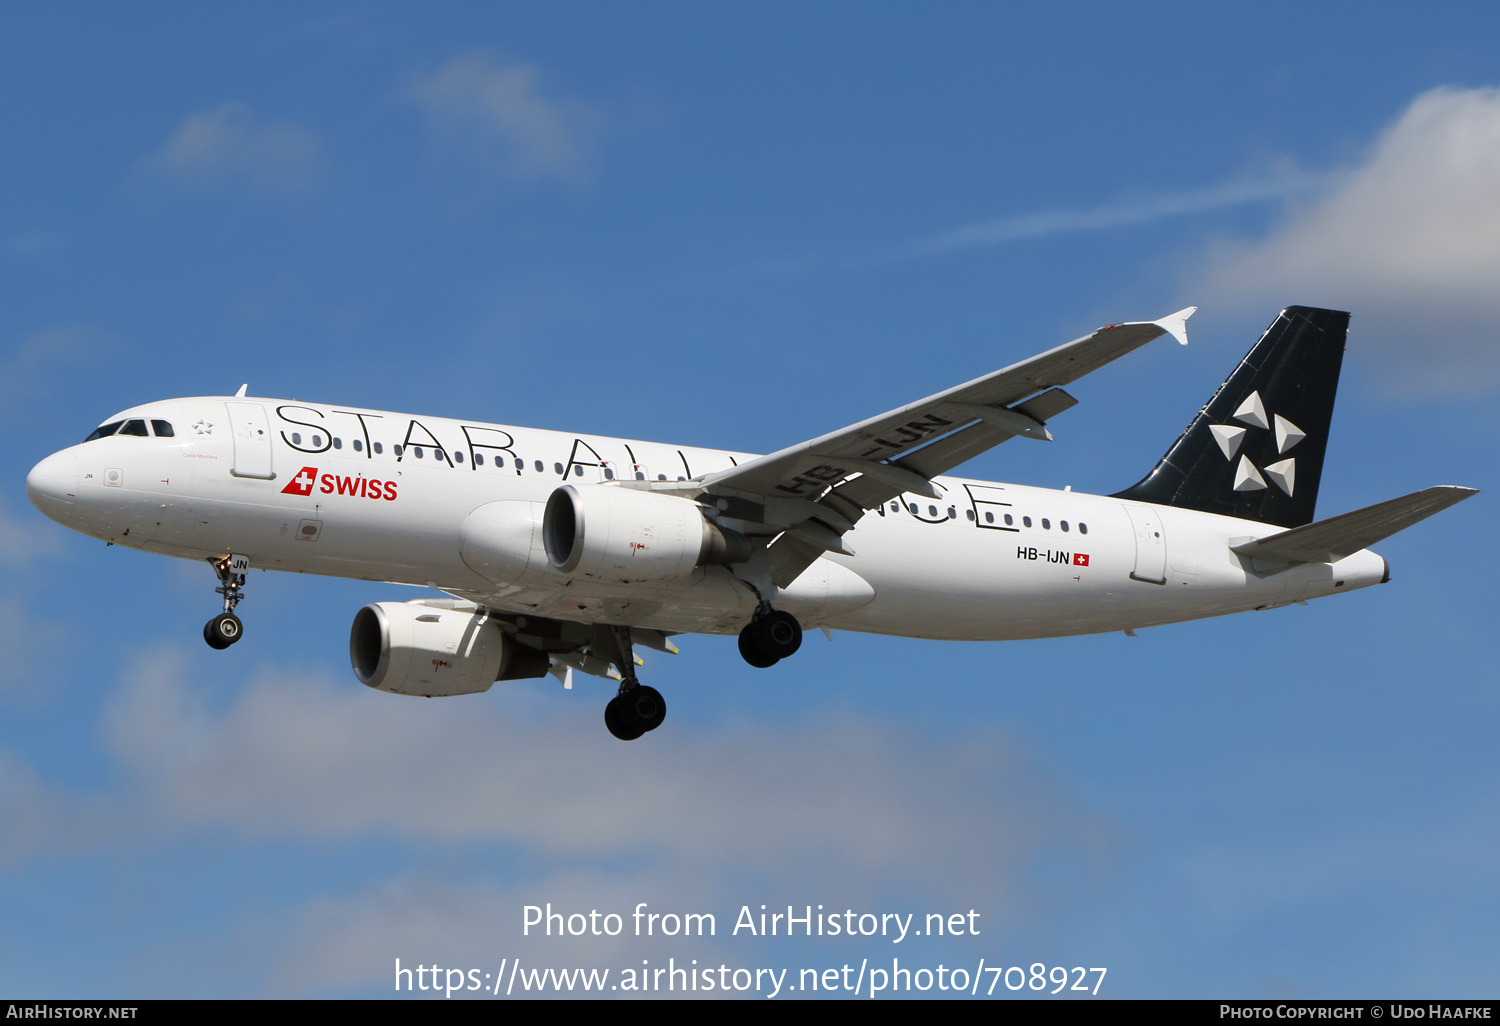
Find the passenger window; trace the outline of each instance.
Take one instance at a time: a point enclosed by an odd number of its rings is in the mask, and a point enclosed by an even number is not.
[[[635,474],[635,480],[642,481],[646,480],[646,476],[644,472],[637,471]]]
[[[1063,532],[1069,532],[1069,525],[1067,521],[1060,521],[1060,527]]]
[[[935,518],[938,514],[937,507],[933,505],[928,506],[929,512],[929,516]]]
[[[144,420],[128,420],[120,430],[118,434],[144,437],[148,436],[146,424]]]
[[[484,465],[484,457],[482,453],[476,453],[474,457],[474,463],[479,466]]]
[[[393,454],[399,458],[403,453],[403,446],[400,444],[395,444],[393,447]]]
[[[95,429],[85,440],[86,442],[113,435],[117,432],[124,422],[122,421],[116,421],[101,426]]]
[[[967,509],[966,512],[967,519],[971,521],[976,521],[976,517],[974,511],[971,509]],[[991,513],[990,517],[992,522],[993,516]]]
[[[606,480],[614,480],[614,475],[613,470],[609,468],[605,468],[605,472],[604,470]]]
[[[987,511],[985,513],[985,519],[987,523],[994,523],[994,516],[993,512]]]
[[[292,441],[293,445],[301,445],[301,437],[299,432],[293,432],[291,436]]]
[[[382,443],[376,442],[372,444],[373,451],[377,454],[381,454],[383,451],[383,447]]]
[[[363,447],[361,439],[355,439],[352,443],[353,448],[355,452],[361,452]]]
[[[913,515],[917,515],[919,511],[919,507],[914,502],[909,505],[909,512]]]
[[[462,463],[464,460],[464,454],[460,451],[456,451],[453,453],[454,461],[457,463]]]
[[[1081,523],[1077,526],[1079,526],[1079,533],[1087,535],[1088,531],[1086,524]]]
[[[1013,526],[1013,519],[1012,515],[1007,513],[1008,514],[1004,514],[1004,521],[1007,526]]]
[[[892,502],[890,508],[892,512],[900,512],[900,507],[897,502]]]
[[[949,519],[956,519],[956,507],[949,506],[947,513]]]
[[[1051,525],[1049,519],[1043,518],[1041,522],[1043,529],[1047,530],[1051,530]]]
[[[584,468],[581,466],[574,466],[574,476],[582,476],[584,472]]]
[[[420,447],[413,447],[413,454],[415,458],[420,459],[424,458],[424,450]]]
[[[171,424],[164,420],[152,420],[151,425],[155,435],[158,437],[174,437],[175,433]]]
[[[1028,516],[1023,516],[1023,525],[1028,528],[1032,526],[1032,519]]]
[[[341,438],[335,436],[332,440],[333,449],[341,450],[343,444]]]
[[[539,473],[544,472],[544,466],[542,461],[538,460],[534,461],[534,470]]]
[[[316,433],[312,435],[312,445],[315,447],[321,447],[323,443],[320,435]]]
[[[563,465],[560,463],[554,463],[554,472],[560,475],[564,474],[563,473]]]
[[[657,481],[666,481],[667,479],[666,474],[658,474]]]

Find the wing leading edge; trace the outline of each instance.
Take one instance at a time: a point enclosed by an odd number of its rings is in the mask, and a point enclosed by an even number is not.
[[[1189,307],[1156,321],[1108,325],[1080,339],[902,407],[704,478],[698,493],[724,498],[730,515],[779,534],[770,544],[771,576],[778,587],[786,587],[825,551],[849,553],[840,538],[867,511],[904,492],[938,497],[932,478],[1017,435],[1050,441],[1046,421],[1077,403],[1062,387],[1167,333],[1186,345],[1186,321],[1197,309]]]

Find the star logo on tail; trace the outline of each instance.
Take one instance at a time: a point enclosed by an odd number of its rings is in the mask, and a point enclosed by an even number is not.
[[[1278,455],[1284,455],[1306,437],[1306,433],[1285,417],[1268,414],[1264,403],[1257,390],[1251,392],[1235,411],[1233,419],[1240,424],[1210,425],[1211,434],[1228,461],[1239,455],[1239,461],[1235,469],[1233,491],[1254,491],[1268,488],[1267,478],[1288,496],[1293,496],[1295,485],[1295,458],[1286,458],[1258,469],[1246,456],[1238,454],[1243,442],[1250,429],[1274,430]]]

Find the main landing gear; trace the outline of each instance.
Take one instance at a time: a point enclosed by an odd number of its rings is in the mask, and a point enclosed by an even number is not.
[[[796,617],[787,612],[774,610],[767,603],[759,609],[753,619],[741,630],[738,641],[740,653],[747,663],[758,668],[769,668],[781,660],[794,654],[799,649],[802,639],[802,628]]]
[[[235,572],[232,568],[232,558],[228,556],[209,560],[220,581],[220,586],[214,590],[223,596],[224,611],[204,624],[203,638],[209,646],[218,650],[226,649],[241,638],[243,631],[242,623],[233,611],[244,596],[242,591],[246,578],[246,574]]]
[[[617,695],[606,705],[604,717],[607,729],[618,739],[628,741],[637,739],[645,733],[655,729],[664,721],[666,710],[664,699],[656,689],[639,683],[636,677],[633,650],[629,627],[611,626],[609,630],[615,651],[612,660],[620,670],[622,678]]]

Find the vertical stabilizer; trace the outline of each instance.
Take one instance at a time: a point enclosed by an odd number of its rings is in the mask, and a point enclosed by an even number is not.
[[[1347,312],[1293,306],[1283,311],[1145,479],[1116,496],[1128,500],[1216,513],[1290,528],[1312,523],[1350,316]]]

